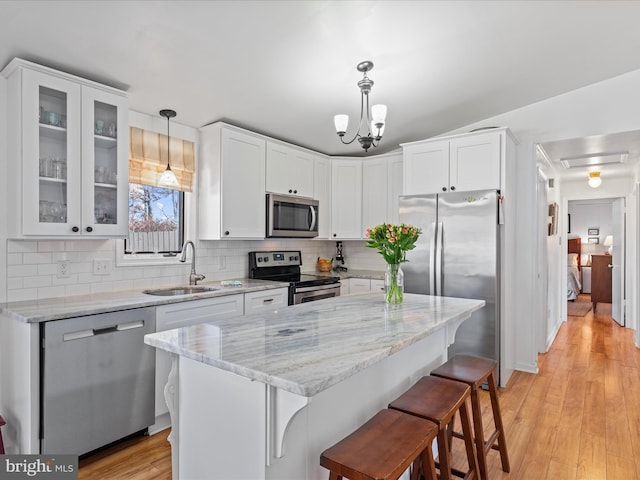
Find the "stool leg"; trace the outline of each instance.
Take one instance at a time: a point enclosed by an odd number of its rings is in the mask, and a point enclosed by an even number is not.
[[[461,406],[460,410],[461,424],[469,468],[472,473],[469,475],[468,480],[478,479],[479,475],[479,472],[476,451],[473,441],[473,434],[471,429],[471,425],[467,408],[467,402],[465,401]]]
[[[430,442],[426,449],[422,452],[421,456],[422,464],[422,475],[425,480],[437,480],[437,475],[436,473],[431,443]]]
[[[446,426],[442,426],[442,428],[438,431],[437,438],[438,452],[440,475],[440,480],[452,480],[451,473],[451,465],[450,458],[449,443],[447,437]]]
[[[494,373],[492,372],[488,378],[488,383],[490,392],[490,396],[494,420],[495,426],[498,433],[497,441],[501,459],[503,472],[510,472],[510,465],[507,450],[505,434],[502,421],[500,408],[497,395],[497,390]]]
[[[482,415],[479,398],[478,391],[476,388],[472,388],[471,391],[472,417],[473,417],[474,433],[478,463],[480,474],[480,478],[483,480],[488,480],[488,471],[486,461],[486,455],[483,426]]]
[[[343,477],[334,472],[330,472],[330,475],[329,480],[342,480],[343,478]]]

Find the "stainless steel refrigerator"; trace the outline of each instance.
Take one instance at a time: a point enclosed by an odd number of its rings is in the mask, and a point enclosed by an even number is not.
[[[496,190],[486,191],[460,192],[426,195],[400,196],[400,222],[421,227],[423,231],[414,250],[407,252],[407,263],[402,264],[406,292],[411,293],[479,299],[486,300],[486,306],[476,312],[459,327],[454,342],[449,348],[449,357],[458,353],[472,354],[499,360],[500,305],[499,296],[500,275],[499,254],[499,195]]]

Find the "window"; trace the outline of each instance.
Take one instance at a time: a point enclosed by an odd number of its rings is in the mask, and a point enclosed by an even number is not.
[[[128,235],[125,241],[125,254],[140,253],[175,253],[181,250],[184,237],[184,193],[181,191],[139,184],[129,183],[129,222]]]
[[[142,258],[132,254],[162,254],[166,257],[181,251],[184,239],[184,216],[185,192],[191,192],[195,167],[195,147],[193,142],[163,135],[135,127],[130,127],[129,156],[129,195],[128,208],[129,212],[128,235],[124,242],[124,256]],[[167,167],[169,160],[173,171],[176,175],[179,185],[174,189],[158,187],[158,179]],[[151,260],[159,255],[147,255]]]

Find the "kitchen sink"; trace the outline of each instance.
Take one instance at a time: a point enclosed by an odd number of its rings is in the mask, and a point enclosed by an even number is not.
[[[143,293],[151,295],[162,296],[173,296],[194,294],[207,292],[214,291],[219,289],[214,287],[200,286],[191,286],[189,287],[167,288],[162,289],[148,290],[143,291]]]

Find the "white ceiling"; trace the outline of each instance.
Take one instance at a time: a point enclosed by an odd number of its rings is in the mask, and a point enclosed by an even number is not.
[[[371,102],[388,104],[387,128],[378,153],[395,149],[399,143],[427,138],[571,90],[640,68],[640,36],[637,32],[640,2],[608,1],[261,1],[0,1],[0,69],[17,56],[129,91],[130,109],[154,115],[163,107],[178,110],[177,122],[196,127],[221,120],[332,155],[357,155],[361,147],[340,145],[331,120],[336,113],[351,114],[350,135],[360,108],[357,84],[362,75],[354,69],[360,61],[371,60],[376,64],[369,77],[375,82]]]

